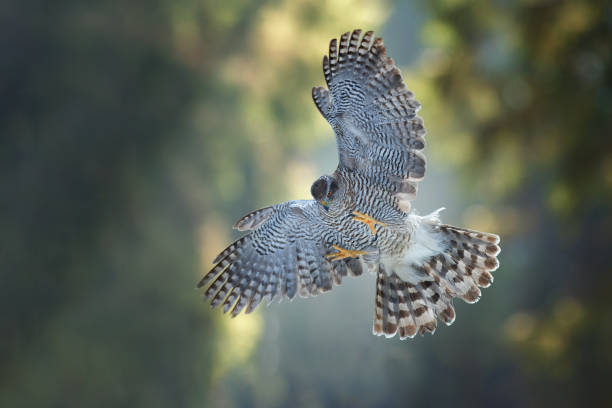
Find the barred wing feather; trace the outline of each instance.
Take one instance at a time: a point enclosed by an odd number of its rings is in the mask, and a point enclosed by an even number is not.
[[[328,56],[323,57],[323,71],[329,90],[322,87],[312,88],[313,99],[320,112],[331,125],[336,135],[340,166],[359,172],[386,190],[395,194],[396,205],[405,212],[410,211],[410,201],[416,197],[416,183],[424,178],[426,162],[423,154],[425,129],[421,118],[416,114],[420,106],[403,82],[400,71],[392,59],[386,56],[385,48],[381,38],[373,39],[373,31],[368,31],[361,38],[361,29],[341,35],[339,46],[336,38],[331,41]]]
[[[222,303],[224,312],[231,311],[231,316],[237,316],[243,309],[247,314],[252,311],[265,299],[268,304],[275,300],[280,300],[284,297],[292,299],[298,294],[302,297],[314,296],[332,289],[334,284],[339,285],[345,275],[357,276],[362,274],[363,268],[360,260],[354,259],[330,262],[325,256],[334,249],[328,243],[333,230],[322,222],[315,211],[317,202],[310,201],[293,201],[258,210],[244,216],[236,224],[237,229],[251,231],[234,242],[218,255],[213,262],[214,266],[199,282],[198,287],[207,287],[205,296],[214,308]]]

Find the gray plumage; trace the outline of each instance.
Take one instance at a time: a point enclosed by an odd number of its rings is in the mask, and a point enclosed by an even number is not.
[[[314,200],[293,201],[264,208],[245,215],[233,227],[248,233],[233,243],[216,257],[213,269],[202,278],[197,287],[207,287],[205,295],[214,307],[223,303],[223,311],[235,316],[243,310],[248,314],[265,299],[269,303],[284,297],[313,296],[329,290],[347,275],[361,275],[365,269],[377,273],[375,305],[374,333],[392,336],[398,331],[401,339],[436,330],[437,318],[450,325],[455,320],[452,298],[460,297],[469,302],[478,300],[481,288],[493,282],[489,271],[496,270],[499,236],[440,224],[438,212],[422,217],[410,212],[411,202],[416,197],[417,183],[424,178],[426,163],[423,155],[425,128],[417,112],[420,106],[403,82],[400,71],[386,54],[381,38],[373,39],[373,33],[356,30],[331,41],[328,54],[323,59],[323,70],[328,89],[316,86],[312,91],[313,100],[336,134],[339,162],[336,172],[316,180],[311,189]]]

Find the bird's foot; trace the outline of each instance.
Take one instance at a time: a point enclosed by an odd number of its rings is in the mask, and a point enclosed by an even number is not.
[[[325,258],[335,261],[347,258],[356,258],[362,255],[368,254],[364,251],[356,250],[350,250],[342,248],[336,245],[331,246],[339,252],[331,254],[327,254]]]
[[[355,211],[351,213],[355,216],[352,218],[356,221],[365,223],[370,229],[372,234],[375,235],[378,234],[374,225],[387,226],[387,224],[383,222],[376,220],[368,215]]]

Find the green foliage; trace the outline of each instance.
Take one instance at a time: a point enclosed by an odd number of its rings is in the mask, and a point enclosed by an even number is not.
[[[611,306],[608,293],[612,283],[607,255],[610,244],[609,230],[612,225],[612,185],[609,174],[612,148],[612,95],[610,39],[612,35],[609,4],[583,1],[537,2],[428,2],[440,38],[453,37],[432,46],[446,58],[433,78],[443,110],[458,112],[457,130],[470,129],[472,140],[471,170],[464,178],[477,186],[480,199],[503,202],[495,215],[498,230],[507,238],[499,275],[516,274],[521,277],[515,289],[523,292],[518,305],[521,309],[508,319],[503,330],[504,341],[487,345],[491,352],[507,345],[517,359],[511,363],[520,370],[524,394],[519,405],[553,406],[605,405],[609,400],[601,381],[611,374],[611,361],[607,350],[612,328],[606,315]],[[452,127],[442,134],[451,140],[455,133]],[[499,211],[509,204],[514,211]]]
[[[2,24],[3,48],[1,130],[3,141],[0,157],[2,164],[2,280],[0,300],[4,316],[2,320],[0,405],[7,406],[114,406],[118,404],[155,406],[198,405],[209,377],[216,326],[202,307],[194,288],[200,265],[197,237],[200,215],[198,205],[177,188],[175,155],[200,143],[199,136],[187,122],[196,103],[204,98],[200,90],[215,85],[216,66],[174,45],[184,33],[176,26],[186,23],[177,13],[180,3],[162,1],[144,4],[63,2],[52,5],[17,3],[5,5]],[[189,18],[194,19],[198,38],[218,38],[198,45],[198,53],[216,55],[229,48],[244,25],[244,9],[234,9],[235,22],[219,21],[207,11],[213,4],[187,3]],[[214,182],[203,172],[191,174],[205,186]],[[199,166],[200,157],[193,156],[191,166]]]

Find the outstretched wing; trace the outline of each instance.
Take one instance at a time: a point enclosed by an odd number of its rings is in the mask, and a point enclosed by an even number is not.
[[[246,313],[253,311],[265,297],[268,303],[286,296],[291,299],[297,294],[303,297],[313,296],[331,289],[334,283],[340,284],[343,276],[350,274],[354,276],[361,275],[363,270],[362,262],[358,258],[331,262],[324,255],[334,251],[328,242],[333,242],[335,232],[327,225],[323,223],[318,215],[315,201],[308,201],[293,201],[255,211],[242,217],[235,226],[238,230],[250,232],[233,243],[220,253],[214,261],[215,266],[200,280],[198,287],[208,286],[205,295],[214,308],[222,303],[224,312],[231,310],[231,315],[236,317],[246,306]]]
[[[395,194],[398,207],[408,213],[411,201],[416,197],[416,183],[424,178],[426,162],[423,154],[425,129],[422,120],[416,113],[420,106],[403,82],[400,71],[391,58],[387,58],[381,37],[373,40],[373,32],[369,31],[360,39],[362,30],[355,30],[352,34],[346,33],[341,36],[339,48],[336,39],[331,40],[328,56],[323,57],[323,71],[329,91],[322,87],[313,87],[313,99],[319,110],[335,131],[339,156],[339,166],[359,172],[384,189]]]

